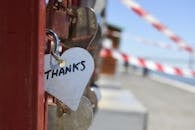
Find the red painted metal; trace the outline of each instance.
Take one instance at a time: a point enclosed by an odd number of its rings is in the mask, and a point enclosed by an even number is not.
[[[15,0],[11,1],[7,0],[2,0],[0,6],[0,90],[0,130],[44,130],[44,95],[43,62],[44,51],[45,19],[45,0]]]

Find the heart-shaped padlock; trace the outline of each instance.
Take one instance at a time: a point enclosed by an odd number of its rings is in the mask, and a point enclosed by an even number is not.
[[[59,66],[53,69],[51,68],[50,61],[50,55],[45,55],[45,87],[46,91],[61,101],[65,104],[71,109],[75,111],[78,107],[80,100],[86,86],[89,81],[94,70],[94,61],[90,53],[86,50],[78,47],[74,47],[67,50],[61,55],[60,59],[61,59],[65,61],[65,65],[66,66],[62,67]]]

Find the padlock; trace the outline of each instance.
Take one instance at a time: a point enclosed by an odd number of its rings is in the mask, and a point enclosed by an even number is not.
[[[71,2],[68,0],[58,1],[60,0],[49,0],[48,5],[47,3],[46,14],[46,28],[52,29],[52,30],[56,32],[59,37],[63,39],[67,39],[68,38],[69,28],[69,16],[67,12],[67,7],[68,9],[71,5]]]
[[[101,98],[101,94],[99,88],[99,86],[94,83],[91,83],[91,84],[87,86],[85,92],[84,91],[84,96],[86,96],[88,98],[92,105],[94,115],[97,111],[98,109],[98,103]]]
[[[48,105],[48,122],[47,126],[48,130],[60,130],[60,126],[61,127],[59,122],[61,121],[60,119],[62,118],[63,114],[66,114],[64,113],[68,114],[70,113],[70,109],[64,104],[56,98],[50,94],[46,92],[46,101]]]
[[[68,39],[61,39],[62,42],[65,49],[67,49],[73,47],[79,47],[87,49],[88,48],[95,37],[97,32],[98,26],[98,25],[95,13],[94,12],[91,8],[83,7],[78,7],[80,8],[72,9],[73,12],[76,12],[76,14],[74,22],[70,23],[69,30],[69,35]],[[74,19],[74,16],[73,17]]]
[[[101,27],[98,25],[97,31],[95,36],[93,40],[91,42],[89,47],[87,48],[88,50],[94,58],[96,61],[96,59],[99,55],[99,53],[101,49],[101,40],[102,36]]]
[[[59,119],[57,112],[57,105],[55,104],[48,104],[48,122],[47,126],[48,130],[57,130],[58,124],[58,117]]]
[[[92,106],[89,100],[84,95],[81,99],[79,106],[77,110],[78,111],[71,111],[71,113],[69,114],[65,114],[63,115],[61,123],[63,123],[64,126],[63,129],[58,129],[61,130],[87,130],[91,124],[93,119],[93,113]]]
[[[62,107],[54,103],[53,104],[49,104],[48,107],[48,124],[47,126],[48,130],[64,130],[64,127],[66,127],[66,124],[64,124],[63,119],[63,117],[64,115],[69,113],[69,111],[65,112],[66,111],[62,111]]]
[[[48,130],[87,130],[91,124],[93,119],[93,111],[92,106],[89,100],[89,99],[84,96],[81,99],[78,109],[75,111],[69,111],[71,112],[67,113],[66,112],[61,115],[61,114],[60,110],[59,112],[60,106],[54,105],[49,105],[48,114]]]
[[[101,41],[102,35],[100,26],[98,26],[98,30],[96,36],[94,40],[91,44],[90,48],[88,49],[89,51],[93,56],[95,63],[95,69],[93,73],[89,83],[87,87],[85,92],[85,96],[88,97],[92,104],[93,108],[93,110],[94,114],[95,114],[98,108],[98,103],[101,97],[100,91],[98,86],[95,83],[95,82],[98,78],[99,72],[100,62],[101,62],[99,58],[99,53],[101,49]]]
[[[80,0],[80,3],[81,7],[85,7],[94,8],[96,1],[97,0]]]
[[[98,29],[95,37],[91,43],[88,49],[88,50],[93,57],[95,62],[95,69],[91,79],[91,82],[94,83],[97,79],[99,73],[100,59],[99,54],[102,47],[101,45],[102,35],[101,28],[102,27],[98,26]]]

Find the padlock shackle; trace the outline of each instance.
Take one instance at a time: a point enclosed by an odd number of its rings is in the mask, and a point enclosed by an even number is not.
[[[55,54],[57,52],[58,54],[57,50],[58,51],[57,49],[60,45],[60,40],[58,36],[54,31],[50,29],[46,29],[46,33],[47,35],[51,35],[54,39],[54,50],[52,50]]]

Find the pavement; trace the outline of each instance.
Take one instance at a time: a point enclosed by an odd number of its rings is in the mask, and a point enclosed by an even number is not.
[[[144,106],[135,98],[133,94],[126,90],[113,88],[101,88],[102,99],[99,103],[99,110],[94,119],[93,124],[90,130],[146,130],[147,114],[147,112]]]
[[[172,84],[159,82],[148,77],[143,77],[133,72],[128,73],[117,73],[116,75],[112,76],[101,75],[98,83],[104,93],[99,105],[99,110],[95,116],[93,123],[89,130],[147,130],[195,130],[195,94],[176,87]],[[112,96],[105,96],[106,91],[110,91]],[[117,95],[116,91],[121,94]],[[140,107],[135,107],[136,105]]]

